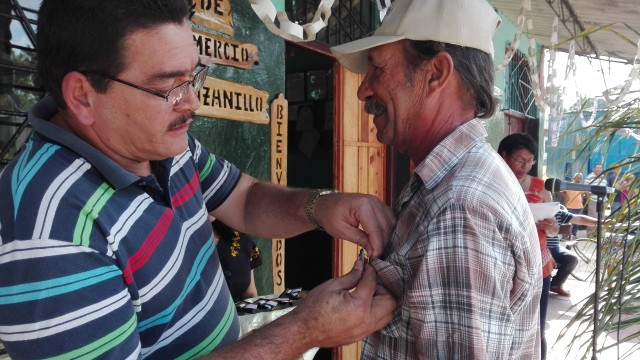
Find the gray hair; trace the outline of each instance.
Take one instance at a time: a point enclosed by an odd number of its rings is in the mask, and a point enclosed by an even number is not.
[[[491,55],[475,48],[465,47],[434,41],[426,41],[408,40],[409,46],[406,53],[408,66],[405,76],[409,83],[413,83],[413,73],[425,62],[441,52],[447,52],[451,57],[461,80],[461,84],[467,95],[473,102],[475,116],[479,118],[491,118],[497,109],[497,102],[493,94],[494,82],[494,65]]]

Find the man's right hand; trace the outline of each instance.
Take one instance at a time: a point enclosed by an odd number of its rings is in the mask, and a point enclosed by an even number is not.
[[[291,315],[307,326],[304,332],[313,342],[312,347],[333,347],[353,343],[360,340],[383,327],[392,320],[392,314],[397,304],[391,293],[377,283],[375,270],[367,263],[357,260],[350,272],[340,277],[329,280],[313,289],[304,299]]]
[[[313,289],[294,310],[261,328],[254,330],[237,342],[226,346],[209,354],[206,359],[238,359],[238,358],[267,360],[278,359],[296,359],[309,349],[316,347],[333,347],[353,343],[360,340],[383,327],[392,320],[392,314],[397,302],[390,293],[376,282],[376,273],[370,265],[358,259],[352,270],[347,274],[327,281]]]

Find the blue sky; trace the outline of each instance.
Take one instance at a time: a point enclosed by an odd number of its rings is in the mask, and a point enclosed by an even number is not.
[[[24,30],[18,21],[13,20],[11,24],[12,44],[17,45],[23,46],[32,47],[26,35]],[[41,4],[41,0],[18,0],[19,4],[24,8],[28,8],[38,10]],[[31,17],[31,13],[27,13],[27,17]]]

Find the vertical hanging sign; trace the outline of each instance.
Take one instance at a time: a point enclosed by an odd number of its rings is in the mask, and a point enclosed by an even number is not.
[[[283,94],[278,94],[271,105],[271,181],[276,184],[285,186],[287,183],[287,172],[288,118],[288,103]],[[272,239],[272,247],[273,281],[274,293],[278,294],[283,292],[285,288],[284,283],[284,239]]]

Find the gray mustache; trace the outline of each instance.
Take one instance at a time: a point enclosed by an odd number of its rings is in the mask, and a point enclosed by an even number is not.
[[[379,101],[376,99],[371,97],[365,100],[365,110],[366,112],[375,116],[379,115],[385,112],[386,110],[385,106]]]

